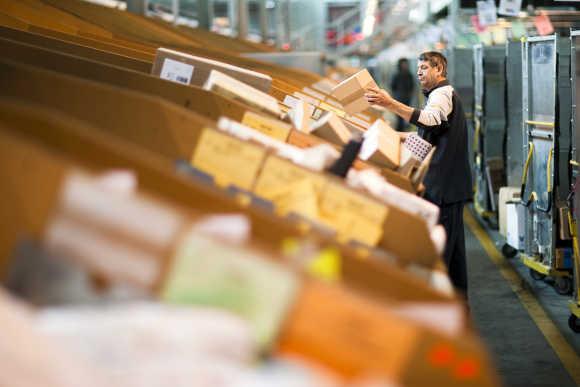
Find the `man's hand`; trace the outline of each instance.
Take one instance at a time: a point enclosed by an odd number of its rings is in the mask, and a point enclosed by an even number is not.
[[[368,88],[366,91],[365,96],[367,100],[370,104],[375,104],[387,107],[392,104],[394,100],[390,94],[386,91],[382,89],[374,88]]]

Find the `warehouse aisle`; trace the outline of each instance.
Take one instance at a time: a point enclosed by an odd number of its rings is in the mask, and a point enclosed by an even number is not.
[[[578,374],[580,370],[580,358],[578,354],[580,339],[564,331],[567,319],[563,316],[543,318],[543,310],[549,316],[553,316],[553,311],[546,307],[539,308],[534,295],[541,304],[554,300],[547,298],[556,292],[546,284],[530,285],[519,269],[517,260],[507,261],[494,255],[500,266],[493,261],[489,249],[494,247],[489,243],[486,251],[483,244],[495,237],[494,232],[489,232],[490,238],[485,240],[482,226],[466,211],[465,217],[466,229],[466,248],[468,263],[468,272],[470,284],[469,295],[473,321],[495,360],[496,366],[505,386],[557,386],[561,387],[578,385]],[[536,322],[543,327],[544,333],[552,328],[552,334],[564,340],[551,346]],[[569,297],[557,296],[560,309],[564,308]],[[535,307],[539,311],[540,319],[536,314],[528,312]],[[533,300],[524,306],[522,299],[526,302],[526,297]],[[505,278],[506,273],[511,277],[511,282]],[[557,324],[551,320],[561,320]],[[568,371],[563,363],[568,363]],[[538,293],[537,289],[546,289]],[[519,298],[514,289],[520,294]]]

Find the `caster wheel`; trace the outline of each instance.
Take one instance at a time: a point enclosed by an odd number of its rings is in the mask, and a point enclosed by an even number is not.
[[[506,243],[502,247],[502,253],[505,258],[512,258],[516,256],[518,252],[519,251]]]
[[[571,294],[573,289],[573,285],[572,281],[570,277],[557,277],[554,286],[558,294],[563,295],[567,295]]]
[[[538,272],[533,269],[530,268],[529,271],[530,276],[535,280],[538,281],[542,280],[547,276],[543,274]]]
[[[580,333],[580,321],[576,315],[572,314],[571,314],[568,320],[568,324],[571,330],[576,333]]]

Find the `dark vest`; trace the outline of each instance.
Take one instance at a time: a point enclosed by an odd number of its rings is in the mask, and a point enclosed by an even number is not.
[[[424,198],[438,205],[443,205],[467,201],[472,198],[472,183],[468,151],[468,137],[466,120],[461,101],[457,93],[453,91],[452,101],[453,107],[445,122],[440,125],[427,127],[415,122],[418,127],[418,134],[433,145],[437,147],[424,181],[426,189]],[[436,87],[425,94],[426,99],[431,92],[437,88],[449,85],[446,80],[439,83]]]

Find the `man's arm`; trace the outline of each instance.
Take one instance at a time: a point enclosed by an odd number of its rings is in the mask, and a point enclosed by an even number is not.
[[[409,122],[414,109],[396,100],[386,91],[381,89],[372,88],[368,89],[365,95],[369,103],[374,104],[380,105],[386,108],[392,112],[396,114],[405,120]]]
[[[385,90],[373,88],[374,89],[368,89],[365,95],[369,103],[383,106],[412,124],[420,126],[427,130],[440,128],[442,124],[446,121],[448,116],[452,110],[452,91],[441,88],[434,90],[426,107],[421,110],[410,107],[396,100]]]

